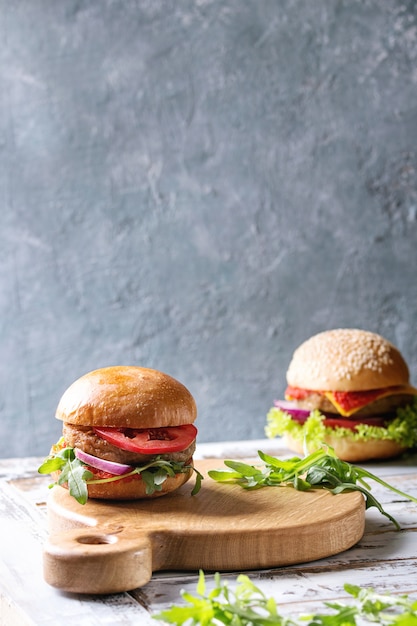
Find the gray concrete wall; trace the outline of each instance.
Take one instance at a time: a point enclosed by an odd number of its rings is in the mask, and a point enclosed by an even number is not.
[[[138,364],[162,370],[184,381],[197,399],[201,441],[263,437],[267,409],[285,388],[285,371],[294,348],[310,335],[327,328],[353,325],[382,333],[402,350],[417,383],[417,3],[386,0],[177,0],[63,0],[0,0],[0,457],[45,454],[61,430],[53,412],[62,393],[74,379],[92,369],[112,364]]]

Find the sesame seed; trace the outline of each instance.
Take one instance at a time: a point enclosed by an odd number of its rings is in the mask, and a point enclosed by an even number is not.
[[[332,375],[340,379],[350,379],[361,371],[368,370],[375,372],[381,372],[383,367],[393,363],[392,354],[393,346],[381,336],[371,332],[354,329],[336,329],[317,334],[302,344],[294,353],[294,358],[308,361],[310,365],[309,374],[312,379],[324,379],[331,365]]]

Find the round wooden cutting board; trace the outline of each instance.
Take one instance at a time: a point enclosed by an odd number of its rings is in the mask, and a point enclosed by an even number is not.
[[[69,592],[106,594],[131,590],[148,583],[154,570],[179,570],[234,571],[283,566],[316,560],[347,550],[362,538],[365,522],[365,504],[363,496],[357,492],[334,495],[323,489],[302,492],[289,487],[271,487],[248,491],[237,485],[218,483],[206,476],[208,469],[222,468],[223,462],[216,459],[196,462],[196,466],[205,476],[201,491],[195,496],[191,496],[193,478],[173,494],[149,500],[114,502],[89,499],[85,505],[78,504],[63,487],[55,487],[51,492],[48,507],[50,536],[44,548],[44,577],[50,585]]]

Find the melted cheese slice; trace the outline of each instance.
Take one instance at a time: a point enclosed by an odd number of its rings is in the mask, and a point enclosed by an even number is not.
[[[321,392],[333,405],[342,416],[347,417],[352,415],[369,404],[384,397],[395,395],[417,395],[417,389],[409,385],[404,385],[367,391],[351,392],[341,392],[325,391]]]

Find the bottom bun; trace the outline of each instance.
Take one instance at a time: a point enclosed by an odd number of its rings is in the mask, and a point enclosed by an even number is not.
[[[188,481],[194,471],[190,468],[187,472],[179,473],[172,477],[168,476],[166,480],[161,485],[161,490],[155,492],[151,494],[146,494],[146,485],[139,475],[111,482],[105,483],[88,484],[88,497],[94,499],[117,500],[151,499],[165,495],[176,490]],[[52,473],[52,478],[56,481],[60,473],[59,471]],[[62,487],[67,488],[67,484],[63,484]],[[191,460],[190,465],[194,465]]]
[[[354,441],[347,438],[342,438],[328,435],[324,437],[324,442],[333,448],[338,458],[344,461],[351,462],[360,462],[397,457],[407,449],[392,440],[382,440]],[[288,435],[284,435],[283,439],[287,447],[292,450],[304,455],[303,442],[296,439]],[[312,448],[309,452],[313,452]]]

